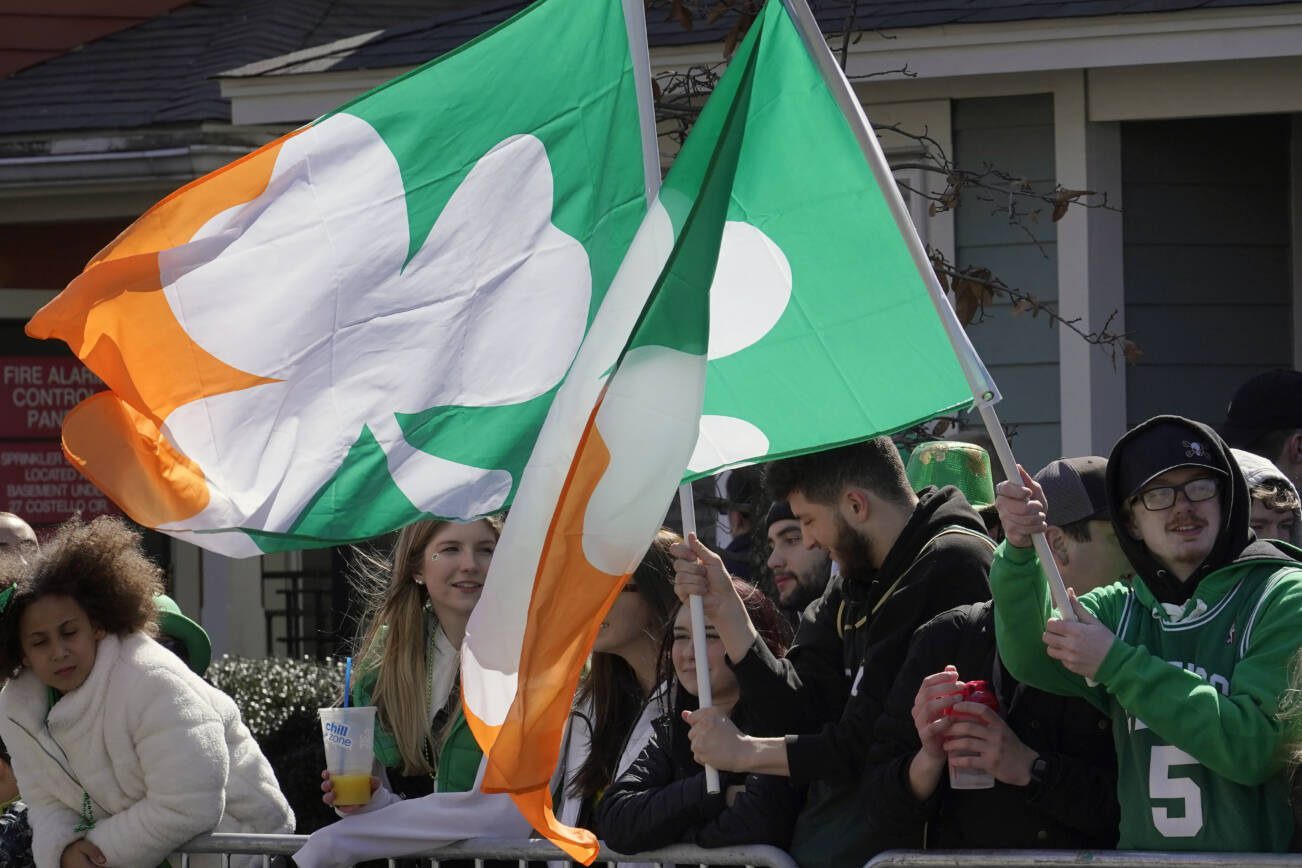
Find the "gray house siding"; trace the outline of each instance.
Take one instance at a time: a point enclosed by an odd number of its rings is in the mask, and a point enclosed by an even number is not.
[[[1008,300],[1000,298],[986,309],[984,320],[969,327],[969,334],[1005,398],[998,408],[1003,422],[1014,427],[1013,451],[1024,465],[1037,468],[1060,455],[1058,334],[1043,317],[1013,316]],[[979,172],[986,163],[1018,179],[1029,181],[1039,190],[1054,189],[1054,136],[1052,95],[1044,95],[956,100],[953,104],[954,160],[960,167]],[[1057,300],[1056,232],[1047,212],[1010,224],[1006,196],[966,190],[955,213],[956,265],[987,267],[1008,286],[1027,291],[1042,301]]]
[[[1174,412],[1219,425],[1234,389],[1255,372],[1292,365],[1289,193],[1289,119],[1280,115],[1125,123],[1122,127],[1126,328],[1144,353],[1141,361],[1127,369],[1127,418],[1132,425],[1156,413]]]

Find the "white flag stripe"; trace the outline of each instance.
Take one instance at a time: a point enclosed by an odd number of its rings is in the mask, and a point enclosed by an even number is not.
[[[673,227],[667,212],[658,201],[651,206],[577,354],[571,370],[551,406],[528,463],[482,594],[468,625],[462,659],[462,687],[465,704],[487,726],[502,724],[515,697],[520,657],[533,585],[546,534],[579,441],[606,378],[619,356],[673,247]]]
[[[641,346],[629,352],[610,385],[595,423],[610,453],[610,465],[593,492],[584,517],[583,552],[592,565],[612,575],[632,572],[660,525],[693,447],[704,389],[705,368],[702,357],[658,346]]]

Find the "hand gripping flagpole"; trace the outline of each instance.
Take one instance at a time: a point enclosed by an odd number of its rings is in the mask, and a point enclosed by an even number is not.
[[[817,22],[805,0],[782,0],[805,45],[856,138],[889,207],[959,361],[1006,477],[1020,484],[1021,477],[1009,443],[994,407],[1000,395],[943,292],[926,252],[918,236],[880,145],[851,86],[830,51]],[[1054,601],[1064,620],[1077,621],[1063,581],[1044,533],[1032,535],[1033,544],[1047,578]]]
[[[621,0],[633,67],[640,123],[647,204],[651,204],[657,195],[661,182],[658,140],[651,83],[650,59],[646,36],[644,0]],[[698,678],[699,707],[703,709],[712,706],[709,666],[706,654],[705,622],[702,598],[693,594],[689,600],[694,653]],[[684,536],[696,533],[693,490],[689,483],[679,487],[680,507]],[[714,794],[721,792],[717,768],[705,766],[707,793]]]
[[[712,691],[707,653],[706,628],[702,596],[690,595],[689,602],[694,657],[697,675],[699,708],[704,709],[712,706]],[[694,508],[694,494],[691,484],[684,484],[679,487],[680,510],[685,540],[687,535],[696,533],[696,522]],[[707,765],[705,769],[707,794],[716,794],[720,792],[720,782],[717,769]]]

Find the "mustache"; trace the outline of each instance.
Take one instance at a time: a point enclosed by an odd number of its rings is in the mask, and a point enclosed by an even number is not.
[[[1191,516],[1176,517],[1166,525],[1166,530],[1173,530],[1179,527],[1186,526],[1191,526],[1200,529],[1208,526],[1209,522],[1195,516]]]

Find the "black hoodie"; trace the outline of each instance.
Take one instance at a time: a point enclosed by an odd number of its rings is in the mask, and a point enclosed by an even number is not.
[[[1111,508],[1112,522],[1120,545],[1136,572],[1159,602],[1181,605],[1189,600],[1203,578],[1217,570],[1232,563],[1263,558],[1287,558],[1291,556],[1270,543],[1258,540],[1250,527],[1251,501],[1246,481],[1224,440],[1209,426],[1180,416],[1160,415],[1141,423],[1120,438],[1111,452],[1106,473],[1107,495]],[[1211,445],[1213,462],[1227,475],[1229,481],[1221,493],[1221,525],[1211,552],[1186,581],[1181,581],[1138,540],[1131,535],[1123,510],[1129,492],[1122,491],[1119,478],[1125,452],[1139,435],[1155,425],[1175,424],[1187,427],[1191,435],[1206,441]]]
[[[811,604],[802,615],[793,646],[784,660],[775,659],[759,639],[744,658],[732,665],[753,718],[752,735],[786,736],[790,776],[797,784],[817,780],[849,784],[861,779],[874,725],[902,663],[913,631],[936,615],[956,606],[989,599],[988,572],[994,553],[981,518],[955,487],[924,489],[910,519],[874,574],[833,577],[822,597]]]

